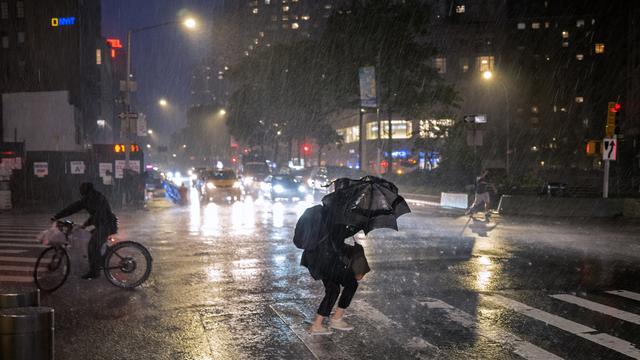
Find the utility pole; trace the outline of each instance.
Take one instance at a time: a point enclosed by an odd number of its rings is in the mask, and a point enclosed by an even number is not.
[[[366,131],[364,117],[365,109],[360,107],[359,112],[359,167],[361,171],[366,172],[368,171],[368,162],[366,154]]]
[[[124,132],[125,136],[124,140],[125,146],[125,171],[129,169],[131,140],[130,142],[131,120],[129,116],[131,112],[131,46],[132,30],[129,30],[127,34],[127,56],[126,60],[125,101],[125,107],[126,111],[123,120],[126,119],[126,127]]]

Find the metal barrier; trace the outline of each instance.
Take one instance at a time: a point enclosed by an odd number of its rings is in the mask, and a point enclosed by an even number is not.
[[[0,309],[19,307],[34,307],[40,306],[40,294],[39,289],[35,288],[16,287],[0,286]]]
[[[17,308],[0,309],[0,359],[25,360],[54,360],[54,309],[46,307],[19,307]]]

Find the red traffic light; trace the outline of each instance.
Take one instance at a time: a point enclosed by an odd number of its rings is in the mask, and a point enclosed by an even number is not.
[[[232,157],[231,159],[232,163],[235,163],[233,164],[237,163],[237,158],[236,157]]]
[[[620,103],[616,103],[610,102],[609,105],[609,111],[613,113],[617,113],[618,112],[621,110],[621,105]]]
[[[302,148],[305,153],[309,153],[311,150],[311,146],[307,144],[304,144]]]

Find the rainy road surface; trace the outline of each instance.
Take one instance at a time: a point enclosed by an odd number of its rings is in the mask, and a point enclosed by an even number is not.
[[[324,292],[321,283],[312,281],[306,269],[298,266],[301,253],[291,242],[295,220],[308,204],[257,202],[248,201],[231,205],[188,206],[120,213],[122,235],[145,244],[154,255],[153,272],[149,281],[136,291],[124,291],[110,285],[104,278],[89,281],[79,280],[85,260],[74,254],[74,274],[59,291],[42,297],[43,305],[56,308],[56,359],[71,359],[431,359],[640,359],[640,224],[610,220],[582,220],[498,219],[488,224],[427,206],[413,206],[413,213],[400,219],[401,232],[378,230],[357,239],[364,246],[373,270],[361,283],[346,319],[356,327],[352,332],[337,332],[329,336],[311,338],[305,331]],[[32,236],[47,226],[48,215],[4,215],[0,216],[0,282],[29,284],[31,268],[40,249]]]

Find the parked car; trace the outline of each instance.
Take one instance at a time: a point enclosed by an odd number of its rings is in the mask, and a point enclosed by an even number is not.
[[[291,175],[277,175],[271,176],[267,180],[269,184],[269,195],[272,200],[282,199],[295,200],[295,199],[302,200],[307,196],[308,190],[302,181]]]
[[[216,202],[230,202],[243,199],[244,191],[241,183],[236,175],[235,171],[230,169],[224,169],[222,170],[210,170],[205,172],[199,190],[202,202],[206,203],[211,201]]]

